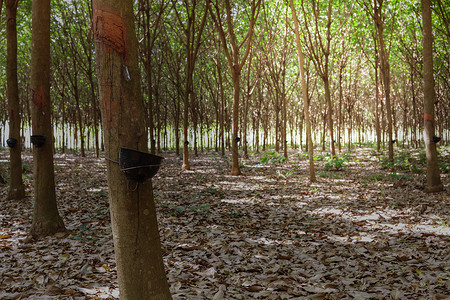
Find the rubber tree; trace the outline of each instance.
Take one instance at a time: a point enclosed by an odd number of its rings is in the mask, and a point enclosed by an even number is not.
[[[10,138],[14,138],[17,142],[15,146],[10,148],[10,188],[8,196],[9,199],[22,199],[25,195],[24,185],[22,179],[22,167],[21,150],[20,125],[21,125],[19,96],[17,70],[17,28],[16,24],[17,16],[17,8],[18,2],[15,0],[5,0],[6,14],[6,27],[7,49],[7,91],[9,118]]]
[[[148,141],[138,62],[137,41],[134,24],[133,1],[93,0],[93,29],[95,43],[99,92],[107,166],[110,208],[115,254],[119,282],[120,300],[148,299],[163,300],[171,298],[164,268],[151,180],[136,184],[128,182],[118,164],[120,147],[125,147],[144,152],[148,151]]]
[[[435,112],[434,108],[435,100],[434,79],[433,72],[433,45],[432,28],[431,5],[430,0],[422,0],[423,41],[423,69],[424,91],[424,138],[426,150],[427,166],[427,181],[425,189],[426,192],[438,192],[443,190],[443,185],[440,179],[436,145],[438,141],[435,135],[435,125],[434,118]]]
[[[307,91],[307,86],[305,77],[304,62],[304,56],[302,50],[300,39],[300,33],[298,23],[298,19],[295,7],[292,0],[290,0],[290,5],[292,13],[294,24],[294,30],[295,34],[299,66],[301,78],[302,95],[303,99],[306,130],[309,156],[310,176],[310,181],[315,183],[316,179],[315,175],[314,158],[314,152],[312,138],[310,117],[309,110],[309,101]]]
[[[329,0],[327,6],[326,29],[325,38],[323,37],[319,28],[320,19],[321,20],[326,18],[320,16],[320,9],[322,5],[317,1],[311,1],[314,18],[314,29],[312,29],[313,25],[309,25],[306,10],[302,1],[302,7],[305,23],[305,27],[307,34],[306,45],[309,51],[311,59],[317,72],[324,84],[326,109],[324,113],[326,114],[326,120],[329,131],[330,145],[331,157],[336,158],[333,124],[333,108],[331,100],[330,81],[329,66],[330,68],[330,52],[332,35],[331,32],[331,26],[334,19],[332,16],[332,0]]]
[[[53,138],[51,122],[50,77],[50,0],[33,0],[32,5],[32,37],[31,60],[31,81],[30,85],[32,126],[33,135],[43,136],[44,141],[42,145],[35,144],[33,148],[33,168],[34,200],[33,219],[30,233],[31,237],[36,238],[41,236],[50,235],[65,229],[63,221],[58,212],[56,198],[53,159]]]
[[[382,78],[386,107],[387,124],[388,138],[388,149],[389,161],[393,163],[394,157],[393,146],[392,117],[391,94],[391,78],[390,71],[389,54],[388,49],[386,46],[383,34],[384,30],[384,19],[382,11],[383,5],[383,0],[373,0],[373,18],[376,28],[378,36],[378,40],[380,55],[380,59]]]
[[[148,130],[150,135],[151,147],[151,153],[155,153],[156,149],[155,148],[156,144],[154,136],[154,118],[153,79],[153,61],[152,54],[154,50],[155,43],[161,32],[162,17],[168,6],[170,1],[163,0],[157,3],[149,0],[139,0],[139,27],[143,32],[142,32],[141,55],[147,78],[148,98]]]
[[[246,33],[243,38],[239,43],[235,33],[237,32],[233,18],[238,13],[239,8],[232,8],[230,0],[220,1],[216,0],[213,4],[211,0],[207,0],[207,4],[216,29],[218,31],[220,40],[227,60],[233,83],[233,119],[232,142],[232,175],[241,175],[239,164],[238,145],[239,140],[238,135],[240,97],[240,88],[241,72],[249,55],[252,44],[252,38],[256,21],[260,11],[261,0],[252,0],[248,6],[250,7],[249,18],[249,22]],[[244,49],[243,54],[240,50]],[[225,6],[224,10],[222,5]],[[223,20],[224,16],[226,20]]]
[[[181,41],[185,50],[187,60],[186,69],[185,67],[186,73],[183,108],[183,137],[184,141],[183,154],[183,159],[182,170],[190,170],[189,157],[188,125],[189,117],[189,106],[190,102],[194,102],[194,94],[193,77],[195,68],[195,64],[198,57],[198,53],[201,43],[202,34],[206,23],[208,10],[204,6],[203,11],[198,11],[201,6],[196,0],[189,1],[185,0],[183,1],[185,12],[187,16],[185,23],[181,16],[181,12],[176,7],[180,4],[177,2],[173,2],[173,9],[176,15],[179,25],[184,33],[184,35]],[[198,14],[202,14],[202,17],[197,20]],[[195,109],[195,103],[191,106]],[[194,138],[194,146],[196,142]],[[196,130],[195,125],[193,130]]]

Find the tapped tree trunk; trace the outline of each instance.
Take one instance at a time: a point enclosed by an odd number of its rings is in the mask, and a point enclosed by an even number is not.
[[[33,167],[34,199],[33,219],[30,233],[31,237],[36,238],[40,236],[50,235],[65,229],[63,221],[59,215],[57,207],[54,176],[53,153],[53,137],[51,123],[50,80],[50,0],[33,0],[32,5],[32,29],[31,70],[31,97],[32,129],[33,135],[41,135],[45,137],[45,143],[40,147],[33,146],[33,157],[34,163]]]
[[[15,146],[10,148],[10,188],[8,196],[8,199],[22,199],[25,195],[24,185],[22,179],[22,164],[21,153],[22,143],[20,135],[20,126],[21,122],[17,72],[17,29],[16,25],[17,7],[18,2],[14,0],[5,0],[6,12],[7,50],[7,92],[9,115],[10,138],[16,139],[17,143]]]
[[[239,165],[238,142],[238,135],[239,113],[239,104],[240,82],[240,73],[235,68],[232,75],[233,81],[234,94],[233,101],[233,118],[232,122],[233,126],[232,137],[232,168],[231,175],[240,175],[241,173]]]
[[[431,10],[431,0],[422,0],[423,37],[423,60],[424,98],[424,138],[426,150],[427,166],[427,183],[425,189],[426,192],[438,192],[443,190],[443,185],[440,179],[436,145],[437,141],[434,140],[435,134],[434,108],[435,96],[433,70],[432,33]]]
[[[163,300],[171,298],[164,268],[151,180],[141,183],[128,182],[118,165],[120,146],[146,152],[148,147],[148,138],[146,129],[139,70],[137,56],[137,41],[134,28],[133,1],[95,0],[93,4],[93,21],[100,103],[101,108],[107,167],[111,217],[120,293],[120,299],[125,300],[146,299]]]

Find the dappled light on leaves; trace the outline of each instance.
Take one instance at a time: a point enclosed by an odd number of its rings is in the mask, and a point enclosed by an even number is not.
[[[228,175],[228,161],[213,153],[204,153],[201,157],[192,159],[191,171],[180,171],[181,162],[174,154],[165,154],[165,162],[153,180],[164,259],[173,299],[305,299],[309,297],[316,299],[370,298],[415,299],[448,295],[449,247],[450,239],[448,193],[425,194],[418,182],[425,182],[424,173],[397,173],[398,177],[387,176],[380,163],[372,158],[367,148],[348,154],[349,163],[340,171],[326,170],[324,159],[317,168],[319,177],[316,183],[308,182],[308,160],[291,152],[289,161],[261,163],[262,154],[251,154],[242,169],[246,175],[238,177]],[[2,299],[53,296],[94,299],[118,299],[118,289],[110,224],[104,160],[89,157],[82,160],[72,155],[57,154],[55,158],[57,190],[61,214],[64,218],[68,231],[35,243],[25,242],[32,211],[30,197],[23,202],[2,201],[0,243],[2,264],[0,268],[0,295]],[[28,174],[25,178],[28,194],[32,193]],[[31,165],[30,156],[27,152],[23,160]],[[7,188],[1,185],[2,200]],[[443,181],[448,187],[448,176]]]

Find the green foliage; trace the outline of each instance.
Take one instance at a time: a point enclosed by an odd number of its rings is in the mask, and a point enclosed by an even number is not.
[[[392,179],[396,181],[404,179],[405,180],[410,180],[411,178],[411,177],[406,175],[400,174],[399,174],[395,171],[389,174],[389,175]]]
[[[384,180],[384,175],[380,174],[372,174],[368,176],[367,175],[367,179],[371,181],[374,181],[376,184],[376,182]]]
[[[283,163],[287,161],[287,159],[283,154],[275,152],[266,152],[262,158],[261,158],[260,162],[264,164],[268,162],[270,162],[275,164],[279,163]]]
[[[333,170],[340,171],[348,161],[347,157],[346,156],[340,157],[334,157],[332,158],[331,156],[326,159],[326,164],[325,162],[324,168],[328,170]]]
[[[325,157],[325,156],[320,154],[316,154],[313,158],[314,161],[323,161]]]
[[[413,151],[401,150],[395,153],[393,162],[390,162],[387,157],[379,157],[379,163],[383,168],[388,169],[393,169],[397,170],[408,171],[419,174],[424,172],[422,168],[425,167],[425,161],[423,158],[422,154],[414,155],[415,153]]]
[[[190,209],[195,212],[195,213],[204,217],[208,216],[210,213],[210,206],[208,205],[203,205],[199,206],[191,206]]]
[[[440,163],[439,162],[439,167],[442,171],[443,172],[448,174],[449,172],[450,174],[450,162],[448,161],[444,161]]]
[[[185,212],[185,207],[183,206],[169,205],[169,215],[173,216],[177,216],[183,214],[184,210]]]
[[[221,189],[212,187],[207,187],[203,192],[204,195],[213,197],[224,198],[225,196],[224,192]]]
[[[239,209],[230,208],[224,215],[225,217],[230,218],[237,218],[242,216],[242,214]]]
[[[30,168],[28,164],[24,163],[22,165],[22,172],[23,174],[27,174],[30,173]]]

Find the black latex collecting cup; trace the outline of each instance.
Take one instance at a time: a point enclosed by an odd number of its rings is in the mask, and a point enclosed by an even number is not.
[[[121,147],[119,157],[119,163],[121,171],[125,174],[126,178],[130,181],[139,182],[143,182],[155,176],[159,169],[163,159],[163,157],[140,151],[127,148]]]

